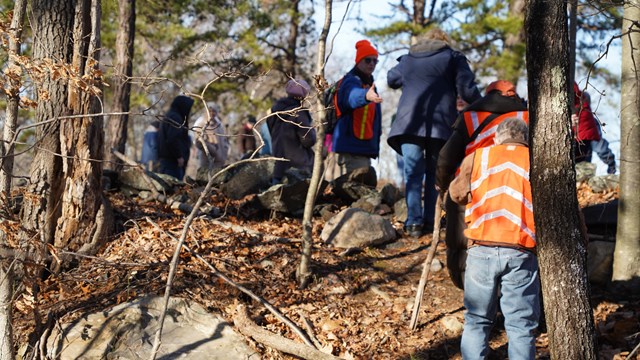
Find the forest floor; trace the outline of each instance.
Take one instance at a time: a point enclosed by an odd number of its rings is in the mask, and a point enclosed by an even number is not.
[[[212,273],[205,261],[236,282],[249,289],[273,305],[335,355],[348,359],[461,359],[459,348],[464,313],[463,293],[453,285],[445,268],[432,273],[427,284],[415,333],[409,330],[411,307],[432,236],[426,235],[418,239],[402,237],[390,244],[349,254],[321,243],[319,237],[324,221],[319,217],[314,218],[313,279],[306,290],[299,290],[295,278],[301,250],[301,220],[258,210],[248,200],[231,202],[214,193],[208,200],[208,205],[218,206],[224,214],[218,219],[196,218],[191,225],[185,243],[200,255],[202,260],[183,250],[173,290],[175,296],[190,298],[231,321],[237,303],[247,304],[253,321],[272,332],[300,342],[294,333],[263,306]],[[186,216],[156,201],[145,202],[114,192],[108,194],[117,219],[118,231],[95,258],[80,258],[76,268],[41,281],[37,296],[25,289],[15,302],[15,327],[19,342],[24,344],[34,328],[34,308],[43,320],[49,313],[70,321],[88,312],[106,308],[148,294],[163,294],[170,260],[183,229]],[[604,288],[593,286],[591,296],[596,324],[599,359],[625,359],[640,340],[640,299],[625,300]],[[497,325],[492,334],[490,359],[506,359],[507,338],[503,326]],[[588,189],[580,189],[581,204],[610,200],[618,194],[591,194]],[[288,359],[292,357],[249,340],[264,359]],[[549,359],[547,335],[542,328],[536,343],[537,359]],[[445,246],[439,243],[436,256],[441,264],[445,264]]]

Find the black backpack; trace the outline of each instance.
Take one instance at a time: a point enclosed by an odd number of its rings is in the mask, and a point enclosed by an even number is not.
[[[343,77],[324,91],[323,98],[323,103],[326,110],[326,115],[325,120],[323,124],[325,130],[325,134],[332,134],[341,115],[341,112],[338,106],[338,102],[337,97],[340,85],[343,79]]]

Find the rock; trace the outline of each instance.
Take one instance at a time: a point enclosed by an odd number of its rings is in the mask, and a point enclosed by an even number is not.
[[[598,193],[615,190],[619,185],[619,176],[614,174],[599,176],[595,176],[588,179],[588,184],[591,188],[593,192]]]
[[[435,273],[440,271],[443,269],[443,265],[442,264],[438,259],[434,257],[431,264],[430,271],[431,273]]]
[[[351,202],[356,201],[363,197],[376,193],[375,188],[361,183],[355,182],[342,182],[338,183],[334,183],[332,191],[335,195],[346,201]]]
[[[613,255],[615,247],[615,242],[597,241],[592,241],[588,243],[587,262],[587,272],[590,282],[596,284],[605,285],[610,281],[612,274]]]
[[[350,172],[335,179],[334,183],[354,182],[363,184],[375,188],[377,185],[377,175],[375,169],[370,166],[356,169]]]
[[[440,324],[449,332],[455,335],[460,334],[461,334],[464,328],[464,326],[462,322],[455,317],[450,315],[444,317],[440,320]]]
[[[596,171],[596,165],[590,162],[583,161],[575,164],[576,176],[576,182],[581,182],[586,181],[594,176]]]
[[[322,240],[339,248],[358,248],[379,245],[395,239],[396,235],[396,231],[389,221],[378,215],[368,213],[360,209],[354,208],[349,208],[342,211],[329,220],[325,225],[321,234]]]
[[[142,354],[150,354],[158,327],[158,321],[163,301],[162,297],[150,296],[131,302],[121,304],[115,307],[87,315],[75,322],[57,327],[49,337],[48,344],[49,357],[62,360],[81,359],[139,359]],[[158,359],[172,359],[183,358],[192,360],[217,359],[247,359],[256,352],[247,344],[242,336],[233,331],[232,324],[217,316],[208,313],[199,305],[186,299],[170,298],[169,306],[163,328],[162,342],[158,355]]]
[[[314,209],[314,214],[318,215],[326,222],[330,220],[335,215],[339,208],[334,204],[321,204],[316,206]]]
[[[581,209],[590,239],[612,240],[616,239],[618,207],[619,199],[615,199],[607,203],[603,203],[589,206]]]
[[[240,199],[249,194],[257,194],[260,190],[268,188],[271,184],[271,179],[273,175],[275,160],[261,160],[242,163],[228,170],[225,181],[220,187],[220,191],[227,197],[231,199]]]
[[[291,168],[286,171],[283,183],[274,185],[262,193],[258,195],[258,201],[264,208],[291,214],[297,216],[301,216],[304,210],[307,194],[310,184],[310,175],[307,171]],[[320,185],[318,193],[322,193],[328,183],[324,180]]]
[[[122,186],[131,189],[146,191],[150,191],[153,189],[145,177],[141,175],[139,170],[135,169],[125,169],[119,174],[118,181]],[[182,182],[169,175],[149,172],[148,174],[151,179],[153,185],[158,192],[171,192],[174,185],[182,185]]]
[[[405,222],[407,218],[407,210],[406,201],[403,199],[399,199],[394,205],[394,209],[395,217],[396,221],[401,222]]]
[[[350,206],[353,208],[359,208],[370,213],[375,213],[382,203],[382,198],[380,194],[376,192],[373,192],[359,199]]]
[[[379,191],[379,193],[382,198],[382,202],[390,206],[394,206],[397,201],[403,198],[403,197],[399,189],[394,185],[390,183],[386,183]]]

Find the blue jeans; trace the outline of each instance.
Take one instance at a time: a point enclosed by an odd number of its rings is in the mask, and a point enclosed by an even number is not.
[[[464,360],[475,359],[485,359],[489,349],[488,343],[490,332],[495,320],[498,302],[505,319],[505,327],[508,339],[508,354],[510,360],[535,359],[535,336],[540,314],[540,288],[537,258],[533,253],[511,248],[501,247],[474,246],[468,249],[465,275],[464,304],[466,308],[464,329],[461,344],[461,352]]]
[[[407,207],[407,218],[405,225],[412,225],[433,224],[435,212],[435,205],[438,193],[435,187],[435,169],[439,152],[445,141],[438,139],[427,139],[425,146],[422,146],[411,143],[405,143],[401,145],[402,155],[404,163],[403,169],[405,184],[405,196]],[[423,200],[423,179],[424,185],[425,195]]]
[[[608,166],[607,171],[608,174],[615,174],[616,169],[615,162],[615,156],[609,147],[609,143],[606,139],[602,138],[599,140],[594,140],[590,141],[590,145],[593,152],[595,152],[602,161]]]

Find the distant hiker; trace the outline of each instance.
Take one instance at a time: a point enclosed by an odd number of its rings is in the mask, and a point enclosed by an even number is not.
[[[194,100],[188,96],[179,95],[172,102],[169,110],[161,120],[158,133],[158,144],[159,172],[165,174],[170,175],[180,180],[184,177],[186,165],[189,159],[191,142],[188,132],[188,119]]]
[[[513,84],[504,80],[499,80],[491,83],[486,89],[484,97],[467,106],[465,110],[458,118],[453,127],[453,133],[440,152],[437,163],[436,176],[436,184],[440,191],[445,191],[453,179],[460,164],[466,155],[473,153],[476,149],[492,145],[497,126],[505,119],[511,117],[521,118],[528,124],[528,112],[525,102],[519,97]],[[447,266],[453,283],[460,288],[463,286],[467,240],[463,232],[465,228],[464,217],[464,208],[455,204],[448,196],[445,200],[446,218],[446,231],[445,240],[447,247]]]
[[[591,162],[592,150],[591,141],[597,142],[601,140],[601,133],[597,122],[590,107],[589,101],[585,101],[582,93],[577,83],[574,82],[574,107],[572,117],[572,126],[574,137],[574,145],[575,163],[583,161]]]
[[[159,121],[153,120],[147,127],[144,132],[143,139],[142,149],[141,154],[141,163],[145,166],[146,170],[151,171],[157,171],[159,166],[158,161],[158,154],[157,135],[159,127]]]
[[[438,192],[435,187],[435,170],[439,151],[451,134],[451,127],[457,118],[456,99],[458,93],[468,104],[482,97],[475,83],[475,76],[469,66],[468,61],[462,53],[451,48],[448,35],[439,28],[433,28],[418,39],[417,43],[411,46],[409,53],[400,57],[397,65],[390,70],[387,75],[388,86],[394,89],[402,88],[402,94],[398,104],[396,120],[392,123],[387,142],[403,159],[403,170],[405,185],[405,196],[407,207],[407,219],[404,225],[405,232],[412,237],[418,237],[425,233],[433,231],[435,205]],[[423,179],[425,196],[423,201]]]
[[[313,127],[310,113],[303,103],[303,99],[308,95],[310,88],[307,82],[301,79],[292,79],[287,82],[285,89],[287,96],[277,100],[271,108],[271,114],[267,119],[267,124],[271,135],[273,156],[288,159],[289,161],[277,161],[274,168],[274,182],[280,182],[286,170],[292,167],[312,171],[314,160],[314,153],[312,147],[316,141],[316,133]]]
[[[188,166],[187,174],[191,177],[195,179],[199,169],[212,169],[224,167],[227,160],[229,149],[229,140],[225,133],[224,126],[220,117],[219,107],[215,103],[209,102],[205,111],[195,122],[192,129],[194,142],[191,149],[191,159]]]
[[[253,130],[255,125],[257,121],[253,115],[248,115],[246,121],[242,125],[239,135],[238,143],[241,156],[243,159],[247,158],[257,149],[257,145]]]
[[[615,155],[609,147],[609,142],[603,137],[601,123],[596,117],[595,121],[598,131],[600,138],[599,140],[591,140],[590,142],[591,150],[597,154],[601,161],[607,165],[607,174],[616,174],[616,168]],[[591,107],[591,99],[590,95],[586,90],[582,94],[582,99],[592,113],[594,117]],[[586,161],[591,161],[591,156],[587,156]]]
[[[536,242],[529,174],[530,167],[528,143],[528,127],[522,119],[508,117],[497,126],[493,146],[479,148],[465,158],[460,168],[460,175],[450,184],[450,197],[459,204],[466,205],[465,219],[469,227],[464,232],[469,239],[464,287],[465,322],[461,343],[461,352],[464,360],[485,359],[489,352],[488,340],[495,321],[498,302],[503,316],[508,339],[508,359],[535,359],[535,336],[540,314],[540,285],[537,259],[535,253]]]
[[[374,84],[374,79],[372,75],[378,62],[378,51],[366,40],[359,40],[355,46],[356,50],[355,65],[343,78],[337,96],[337,101],[341,114],[333,131],[332,138],[332,147],[338,168],[335,177],[351,172],[356,169],[371,166],[371,159],[379,156],[379,143],[382,127],[381,114],[381,104],[383,100],[378,94]]]

